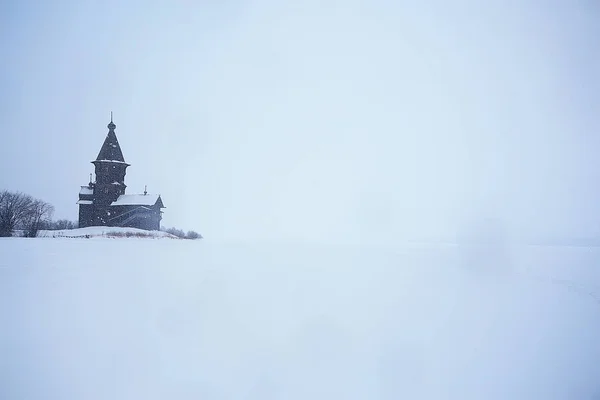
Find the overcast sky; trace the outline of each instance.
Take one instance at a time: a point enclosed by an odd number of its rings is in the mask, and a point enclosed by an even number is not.
[[[147,183],[149,192],[160,193],[166,206],[163,225],[197,230],[209,238],[310,238],[314,240],[377,240],[454,234],[470,217],[483,214],[500,216],[512,232],[536,234],[600,235],[600,6],[595,1],[457,1],[325,0],[279,1],[270,0],[166,1],[13,1],[0,4],[0,115],[1,119],[0,188],[22,191],[53,203],[57,218],[77,219],[78,186],[87,184],[92,164],[105,137],[111,110],[128,167],[128,193],[142,192]]]

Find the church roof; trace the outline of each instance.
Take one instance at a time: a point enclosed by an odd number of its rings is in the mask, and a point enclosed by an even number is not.
[[[160,207],[164,208],[160,195],[146,194],[132,194],[128,195],[121,195],[110,205],[113,206],[140,205],[143,206],[152,206],[159,202]]]
[[[125,163],[124,157],[115,133],[116,125],[111,121],[108,125],[109,131],[105,140],[95,161],[111,161]]]

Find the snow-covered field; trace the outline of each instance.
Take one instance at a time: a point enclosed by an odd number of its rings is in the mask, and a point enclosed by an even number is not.
[[[0,399],[303,399],[505,399],[594,399],[600,397],[600,248],[534,247],[513,248],[496,271],[484,254],[465,258],[465,250],[451,245],[416,245],[387,250],[379,248],[325,247],[302,245],[250,245],[217,243],[209,241],[149,240],[23,239],[0,239]]]

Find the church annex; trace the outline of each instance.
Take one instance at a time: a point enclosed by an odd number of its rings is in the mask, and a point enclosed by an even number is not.
[[[111,113],[111,120],[108,126],[109,131],[97,157],[94,161],[96,181],[92,183],[91,174],[89,184],[81,187],[79,194],[79,227],[98,226],[125,227],[132,227],[147,230],[159,230],[162,217],[161,209],[165,208],[159,195],[148,194],[145,190],[143,194],[125,194],[126,187],[125,182],[126,168],[131,165],[125,162],[115,131],[116,126],[113,122]]]

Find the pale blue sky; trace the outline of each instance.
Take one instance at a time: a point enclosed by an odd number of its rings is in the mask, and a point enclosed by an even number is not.
[[[87,183],[94,159],[106,134],[110,110],[114,111],[117,134],[126,160],[132,164],[125,179],[129,193],[148,191],[161,193],[165,204],[164,225],[198,230],[209,238],[311,238],[315,240],[380,240],[453,234],[470,217],[491,212],[502,217],[513,233],[530,234],[600,235],[600,122],[600,7],[594,1],[413,1],[365,0],[288,2],[227,0],[211,2],[183,1],[89,1],[5,2],[0,7],[0,110],[3,143],[0,160],[0,188],[24,191],[55,204],[57,218],[77,219],[77,188]]]

